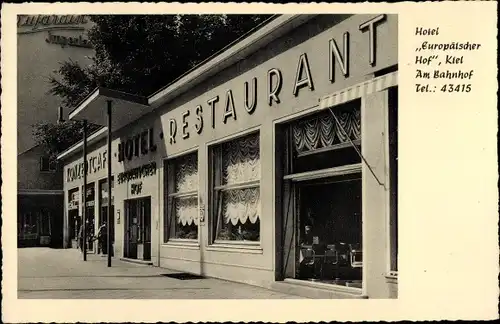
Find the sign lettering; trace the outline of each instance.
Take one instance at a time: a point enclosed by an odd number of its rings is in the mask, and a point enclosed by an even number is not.
[[[226,90],[225,96],[214,95],[206,103],[210,120],[213,129],[221,122],[225,124],[237,120],[237,115],[239,108],[249,114],[253,114],[257,106],[257,87],[258,79],[254,77],[250,80],[246,80],[243,84],[243,102],[234,101],[233,93],[238,93],[230,89]],[[266,90],[267,104],[271,107],[281,102],[280,95],[284,86],[288,87],[294,96],[298,97],[300,93],[308,90],[310,92],[314,91],[314,82],[307,53],[302,53],[298,58],[296,66],[295,78],[289,81],[285,80],[282,72],[277,68],[268,69],[265,79],[267,85]],[[350,46],[350,32],[345,32],[342,36],[341,47],[333,37],[329,40],[325,47],[328,60],[329,81],[334,84],[336,67],[345,78],[349,78],[349,67],[351,54],[349,50]],[[359,25],[359,31],[368,43],[368,57],[366,64],[372,67],[376,65],[376,42],[377,26],[386,20],[386,14],[381,14]],[[188,133],[190,110],[182,112],[179,125],[175,118],[169,118],[169,133],[168,142],[173,146],[179,136],[183,139],[190,138]],[[199,103],[195,108],[195,118],[194,129],[197,134],[201,134],[203,127],[203,106]]]
[[[83,25],[89,23],[88,17],[84,15],[17,15],[17,27],[30,27],[34,30],[38,29],[41,26],[45,27],[52,26]]]
[[[151,163],[143,165],[139,167],[128,170],[124,172],[119,173],[117,178],[118,184],[120,184],[128,181],[146,177],[156,174],[156,162],[151,162]]]
[[[131,194],[133,195],[137,195],[141,193],[142,191],[142,182],[138,182],[138,183],[131,184]]]
[[[146,131],[141,132],[141,133],[129,138],[123,143],[118,143],[118,161],[121,162],[126,159],[131,161],[134,157],[138,157],[141,155],[146,155],[150,152],[155,152],[157,148],[156,144],[154,142],[154,137],[153,128],[151,128]]]
[[[46,42],[48,43],[61,45],[63,48],[67,46],[78,47],[88,48],[92,48],[92,46],[88,39],[84,39],[80,34],[78,37],[70,37],[58,35],[54,35],[49,30],[48,34],[48,38],[46,38]]]
[[[94,173],[106,168],[107,155],[107,151],[102,152],[96,155],[88,157],[86,165],[87,175],[93,173]],[[84,163],[83,161],[71,167],[69,167],[66,172],[66,182],[71,182],[77,179],[81,179],[83,177],[84,167]]]

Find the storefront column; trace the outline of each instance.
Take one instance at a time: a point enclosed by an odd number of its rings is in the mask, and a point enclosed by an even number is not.
[[[87,235],[86,212],[86,205],[87,183],[87,120],[84,120],[83,123],[83,173],[83,177],[84,181],[83,188],[82,202],[83,208],[83,217],[82,221],[83,231],[82,235],[83,237],[83,260],[87,262]]]
[[[114,218],[112,214],[112,202],[111,204],[112,190],[111,181],[112,173],[111,166],[112,168],[111,158],[112,126],[112,101],[108,99],[107,104],[108,130],[107,135],[107,174],[108,194],[107,217],[107,223],[106,227],[107,233],[107,266],[111,268],[111,257],[113,249],[112,245],[111,234],[111,221],[114,221]]]
[[[365,96],[362,101],[362,153],[367,162],[362,164],[362,207],[363,223],[362,227],[363,239],[363,292],[370,298],[389,298],[385,279],[385,274],[387,270],[387,252],[386,239],[388,232],[386,225],[386,188],[390,187],[386,181],[386,161],[387,157],[385,153],[386,129],[386,111],[388,103],[388,92],[385,90]]]
[[[71,247],[70,239],[69,226],[69,213],[68,209],[69,203],[69,195],[67,191],[63,189],[63,249],[66,249]],[[63,182],[64,180],[64,172],[63,174]]]

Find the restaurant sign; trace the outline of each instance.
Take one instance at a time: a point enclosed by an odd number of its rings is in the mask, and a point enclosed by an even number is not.
[[[247,114],[253,114],[257,107],[257,83],[261,82],[255,77],[242,83],[243,97],[235,99],[235,94],[239,92],[229,88],[221,97],[215,95],[206,101],[195,106],[192,111],[188,109],[181,114],[180,119],[171,118],[168,122],[169,135],[168,141],[171,145],[176,143],[178,138],[186,139],[190,137],[188,120],[192,114],[195,120],[193,130],[200,135],[204,126],[204,114],[208,109],[209,124],[214,130],[220,121],[225,125],[232,120],[237,120],[237,110]],[[314,91],[314,76],[311,71],[309,58],[307,53],[302,53],[297,58],[296,62],[295,77],[285,81],[281,70],[274,67],[269,69],[266,74],[262,77],[267,86],[264,96],[266,100],[266,104],[271,107],[276,104],[280,104],[283,91],[290,91],[296,97],[305,90]],[[328,65],[324,67],[328,72],[326,81],[334,84],[336,80],[338,71],[345,78],[350,77],[350,71],[351,59],[357,56],[349,51],[351,45],[350,32],[346,30],[341,37],[329,39],[323,48],[324,54],[328,59]],[[367,43],[366,61],[358,63],[371,67],[375,67],[377,62],[376,53],[377,46],[376,41],[377,28],[386,21],[386,14],[381,14],[360,24],[357,33],[365,35],[364,39]],[[204,105],[208,106],[207,110]]]

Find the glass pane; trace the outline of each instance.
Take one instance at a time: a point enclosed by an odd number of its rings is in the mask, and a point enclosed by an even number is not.
[[[298,248],[298,278],[306,280],[316,280],[328,283],[337,284],[361,288],[363,258],[361,251],[362,244],[361,187],[361,174],[357,179],[353,177],[333,178],[299,185],[300,195],[300,200],[298,204],[299,215]]]
[[[353,141],[361,139],[361,118],[360,101],[355,101],[354,103],[350,103],[343,106],[337,107],[329,111],[327,110],[304,118],[291,124],[291,128],[294,148],[297,153],[301,153],[320,149],[343,143],[348,143],[349,139]]]
[[[222,167],[223,171],[222,178],[222,184],[232,184],[252,181],[260,179],[260,158],[259,135],[258,133],[247,136],[222,144]]]
[[[175,209],[174,207],[175,218],[175,222],[176,223],[172,224],[175,231],[173,234],[173,238],[190,239],[198,239],[198,196],[190,196],[192,197],[180,198],[174,199]]]
[[[195,153],[178,158],[171,162],[176,166],[174,166],[175,184],[175,192],[187,192],[199,189],[198,188],[198,167],[197,154]]]
[[[219,228],[215,239],[219,240],[260,241],[260,212],[261,208],[260,191],[258,187],[257,188],[239,189],[226,191],[222,193],[221,212],[219,216]]]

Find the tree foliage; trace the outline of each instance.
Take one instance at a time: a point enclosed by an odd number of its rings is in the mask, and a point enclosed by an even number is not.
[[[37,124],[33,131],[33,135],[37,143],[45,148],[47,155],[54,159],[57,154],[63,151],[83,138],[83,122],[79,121],[66,121],[62,123],[55,123],[41,122]],[[89,125],[87,129],[89,134],[100,127],[96,125]]]
[[[98,86],[140,95],[147,96],[172,82],[186,72],[221,49],[271,18],[269,15],[98,15],[89,17],[94,24],[88,33],[89,40],[93,46],[95,53],[89,66],[81,66],[76,62],[70,60],[61,64],[60,68],[50,78],[50,93],[61,98],[64,106],[69,109],[74,107],[94,89]],[[81,138],[81,123],[65,122],[57,125],[45,123],[36,124],[34,132],[38,143],[46,145],[55,152],[60,152]]]

